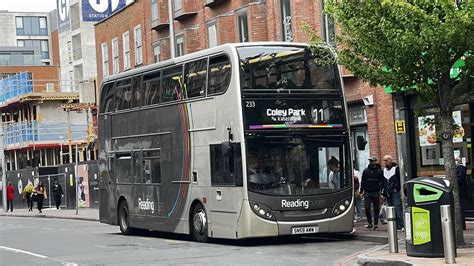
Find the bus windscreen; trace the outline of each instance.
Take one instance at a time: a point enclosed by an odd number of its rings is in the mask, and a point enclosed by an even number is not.
[[[341,92],[341,88],[339,84],[336,65],[328,65],[322,66],[315,63],[315,58],[307,47],[275,46],[251,46],[238,48],[241,68],[241,84],[242,90],[280,90],[313,91],[335,93]]]

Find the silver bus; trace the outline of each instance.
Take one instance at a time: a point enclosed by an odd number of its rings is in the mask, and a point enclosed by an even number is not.
[[[188,234],[196,241],[205,242],[209,237],[230,239],[339,232],[350,232],[353,226],[354,210],[351,154],[346,111],[341,78],[336,64],[323,66],[316,64],[308,45],[295,43],[263,42],[254,43],[227,44],[104,78],[101,86],[99,118],[100,222],[118,225],[122,233],[129,234],[135,229],[143,229]]]

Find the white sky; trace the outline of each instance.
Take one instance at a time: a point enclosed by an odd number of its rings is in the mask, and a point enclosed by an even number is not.
[[[55,9],[57,0],[0,0],[0,10],[7,10],[11,12],[15,11],[20,12],[49,12]]]

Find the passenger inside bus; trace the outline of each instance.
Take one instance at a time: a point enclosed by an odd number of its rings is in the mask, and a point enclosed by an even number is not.
[[[329,188],[334,189],[339,189],[340,187],[340,171],[339,160],[338,160],[333,156],[331,156],[331,157],[328,161],[327,165],[330,171],[331,171],[329,175]]]
[[[249,185],[251,190],[263,190],[271,188],[276,182],[275,178],[269,171],[265,171],[265,168],[262,161],[258,157],[257,155],[253,154],[249,154],[247,158],[248,171]]]

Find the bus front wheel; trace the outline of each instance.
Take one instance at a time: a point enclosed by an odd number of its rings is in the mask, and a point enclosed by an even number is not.
[[[128,235],[132,233],[132,231],[129,225],[129,213],[128,206],[125,200],[122,200],[119,207],[119,222],[120,230],[123,234]]]
[[[201,242],[206,242],[208,238],[208,222],[207,215],[203,206],[199,203],[194,207],[192,217],[192,222],[191,233],[194,241]]]

